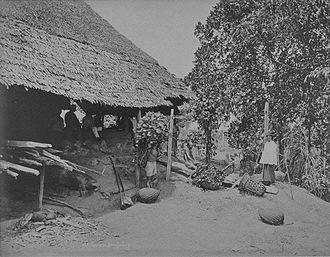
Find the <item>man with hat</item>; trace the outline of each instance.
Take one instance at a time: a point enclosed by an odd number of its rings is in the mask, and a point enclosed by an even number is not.
[[[263,164],[263,173],[262,180],[263,184],[267,185],[268,186],[271,184],[275,183],[275,170],[276,166],[278,163],[277,159],[278,153],[278,147],[276,143],[272,140],[273,134],[274,133],[268,132],[266,135],[266,140],[262,154],[261,158],[259,162],[259,163]]]

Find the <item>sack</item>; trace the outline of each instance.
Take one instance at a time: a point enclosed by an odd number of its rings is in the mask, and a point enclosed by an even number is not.
[[[268,224],[275,225],[280,225],[284,223],[284,213],[278,209],[270,208],[265,209],[261,208],[258,212],[260,217],[262,221]]]
[[[160,190],[159,190],[152,188],[143,188],[139,190],[137,196],[138,196],[138,200],[143,203],[152,203],[156,201],[157,200],[160,193]]]

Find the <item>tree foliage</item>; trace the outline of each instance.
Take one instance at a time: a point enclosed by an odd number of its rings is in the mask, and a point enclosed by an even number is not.
[[[326,80],[318,79],[309,79],[316,73],[330,66],[330,2],[325,0],[220,0],[212,10],[205,24],[198,23],[194,32],[201,44],[195,55],[196,57],[194,69],[188,76],[186,80],[195,92],[198,100],[195,106],[196,114],[206,114],[197,118],[205,131],[218,122],[214,120],[232,111],[240,121],[231,125],[229,133],[230,143],[235,146],[257,150],[254,145],[262,126],[264,105],[267,100],[270,104],[270,123],[280,143],[289,123],[300,119],[309,133],[310,143],[314,131],[318,131],[319,135],[324,137],[329,123],[329,84]]]

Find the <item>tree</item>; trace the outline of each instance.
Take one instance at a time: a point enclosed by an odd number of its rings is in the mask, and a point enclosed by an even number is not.
[[[268,1],[256,0],[222,0],[213,8],[205,24],[199,23],[196,27],[195,33],[202,45],[197,52],[195,66],[192,72],[194,74],[204,70],[203,78],[211,76],[215,80],[212,85],[221,85],[221,92],[225,93],[224,102],[221,94],[216,100],[229,106],[229,110],[224,105],[222,110],[231,111],[241,120],[238,124],[234,124],[229,132],[232,143],[245,147],[250,146],[255,138],[242,137],[241,134],[254,135],[260,127],[263,119],[263,107],[266,100],[270,103],[271,114],[270,121],[273,129],[276,133],[280,143],[287,124],[298,119],[304,119],[304,125],[308,131],[312,131],[316,124],[324,118],[324,100],[324,96],[329,96],[329,92],[325,90],[325,86],[322,82],[305,80],[307,76],[316,69],[330,66],[329,49],[330,20],[329,22],[330,2],[322,0],[272,0]],[[192,76],[193,80],[197,86],[199,76]],[[201,94],[207,97],[203,90]],[[198,98],[203,101],[203,97]]]
[[[212,138],[212,132],[220,127],[221,122],[229,118],[228,105],[228,100],[226,96],[226,88],[223,82],[222,75],[217,69],[216,62],[208,57],[215,56],[211,53],[216,49],[210,48],[207,42],[203,43],[204,39],[200,38],[201,46],[195,54],[196,57],[194,69],[185,77],[185,83],[190,86],[195,93],[196,97],[191,104],[195,119],[203,130],[205,138],[206,162],[209,163],[214,152],[214,144]]]

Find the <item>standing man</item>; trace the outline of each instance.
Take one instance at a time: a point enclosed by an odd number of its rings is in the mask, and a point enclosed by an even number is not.
[[[272,140],[273,135],[270,131],[266,136],[266,140],[260,161],[259,163],[263,164],[263,173],[262,180],[263,184],[267,185],[268,186],[271,184],[275,183],[275,169],[278,163],[277,160],[278,151],[278,147],[276,143]]]

